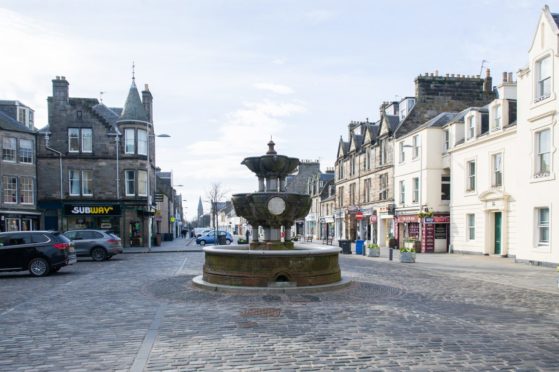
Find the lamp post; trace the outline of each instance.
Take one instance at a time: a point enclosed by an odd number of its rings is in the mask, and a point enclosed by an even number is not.
[[[152,225],[151,206],[150,179],[150,170],[151,166],[150,151],[150,139],[158,137],[161,138],[168,138],[171,136],[167,134],[148,134],[147,139],[147,183],[146,187],[147,195],[147,206],[148,220],[148,224],[147,241],[148,251],[151,251],[152,245],[151,237],[152,235]],[[154,186],[154,193],[156,191]]]

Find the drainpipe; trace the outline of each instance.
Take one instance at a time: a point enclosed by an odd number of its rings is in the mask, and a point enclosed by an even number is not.
[[[45,135],[45,148],[50,151],[55,152],[59,157],[59,162],[60,182],[60,199],[62,202],[63,198],[63,181],[62,160],[62,153],[50,147],[49,146],[49,138],[50,132],[46,132]]]

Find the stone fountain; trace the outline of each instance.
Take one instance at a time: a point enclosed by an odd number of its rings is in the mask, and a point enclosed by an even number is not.
[[[205,260],[203,275],[193,279],[195,285],[216,290],[223,288],[265,288],[269,289],[280,288],[327,288],[348,283],[342,279],[338,261],[340,249],[336,247],[325,247],[297,246],[290,238],[290,230],[295,220],[305,218],[311,206],[311,200],[309,195],[286,192],[286,177],[298,168],[299,159],[276,154],[274,141],[270,141],[268,151],[262,156],[245,158],[242,163],[257,175],[259,184],[258,192],[232,195],[232,201],[237,215],[244,217],[253,228],[252,239],[248,245],[208,246],[204,248]],[[262,236],[256,232],[258,226],[263,232]]]

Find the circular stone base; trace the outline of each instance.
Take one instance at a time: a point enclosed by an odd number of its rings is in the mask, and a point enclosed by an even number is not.
[[[203,280],[203,276],[199,275],[192,279],[193,286],[207,290],[221,292],[241,292],[256,293],[281,292],[279,293],[288,292],[318,292],[338,289],[347,287],[352,284],[351,279],[343,278],[338,282],[329,284],[310,286],[293,286],[285,285],[287,286],[278,285],[263,287],[233,286],[229,285],[224,285],[209,283]]]

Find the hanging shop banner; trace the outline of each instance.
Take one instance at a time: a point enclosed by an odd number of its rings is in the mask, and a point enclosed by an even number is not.
[[[121,215],[120,205],[71,205],[64,205],[64,211],[65,215],[96,215],[100,216],[117,215]]]

